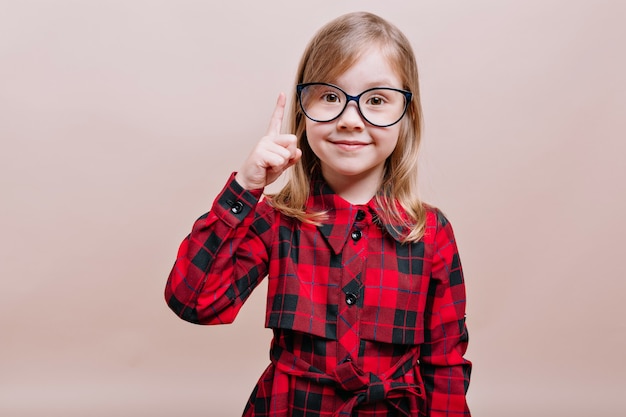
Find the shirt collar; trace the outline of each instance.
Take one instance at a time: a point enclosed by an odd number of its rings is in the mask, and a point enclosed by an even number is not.
[[[403,238],[409,231],[405,224],[385,222],[384,208],[379,205],[377,199],[373,197],[366,205],[354,205],[336,194],[322,178],[311,181],[311,192],[307,204],[307,211],[315,213],[324,212],[326,216],[317,227],[336,255],[340,253],[354,228],[357,214],[359,210],[368,210],[373,218],[373,222],[382,227],[392,238],[401,243]],[[399,206],[400,213],[404,215],[405,211]]]

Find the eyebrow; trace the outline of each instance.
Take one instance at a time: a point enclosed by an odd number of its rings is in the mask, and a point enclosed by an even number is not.
[[[381,87],[387,87],[401,89],[405,88],[401,85],[395,87],[389,79],[378,79],[377,81],[371,82],[366,83],[359,93],[367,90],[372,88]],[[343,90],[347,92],[347,88],[334,81],[329,82],[329,83],[339,87]]]

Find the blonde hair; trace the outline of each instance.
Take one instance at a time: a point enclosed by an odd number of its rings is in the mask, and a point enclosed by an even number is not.
[[[386,214],[382,220],[410,229],[402,239],[407,242],[416,241],[423,237],[425,226],[425,209],[417,194],[417,164],[422,120],[417,65],[410,42],[398,28],[380,17],[366,12],[355,12],[338,17],[321,28],[308,44],[300,61],[296,77],[296,84],[308,82],[328,82],[339,76],[355,63],[363,51],[374,46],[380,47],[403,82],[403,88],[412,92],[413,97],[401,123],[398,143],[386,162],[381,186],[376,198]],[[269,203],[284,214],[304,222],[319,224],[325,214],[306,212],[305,206],[309,197],[311,186],[311,178],[321,175],[319,159],[311,149],[306,138],[305,117],[294,94],[291,102],[290,115],[290,131],[298,137],[298,145],[302,152],[302,159],[291,169],[288,181],[281,191],[268,197]],[[397,203],[403,208],[407,215],[402,215]]]

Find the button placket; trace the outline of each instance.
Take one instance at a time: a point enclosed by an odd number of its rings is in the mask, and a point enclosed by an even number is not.
[[[367,255],[367,233],[369,225],[368,212],[358,207],[353,213],[349,221],[348,238],[349,242],[344,247],[342,256],[344,260],[341,281],[341,293],[337,324],[338,353],[338,357],[357,357],[358,353],[355,349],[359,342],[361,309],[363,308],[363,289],[361,276],[364,271]]]
[[[350,235],[351,239],[355,242],[357,242],[363,237],[363,233],[355,224],[354,228],[351,233]],[[357,223],[363,221],[366,217],[366,213],[363,209],[359,209],[356,214],[356,218],[355,219]]]

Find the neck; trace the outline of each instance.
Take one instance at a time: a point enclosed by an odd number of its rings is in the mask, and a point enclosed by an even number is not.
[[[382,172],[371,172],[348,176],[334,173],[323,172],[324,179],[336,194],[352,204],[357,205],[367,204],[377,193],[382,181]]]

